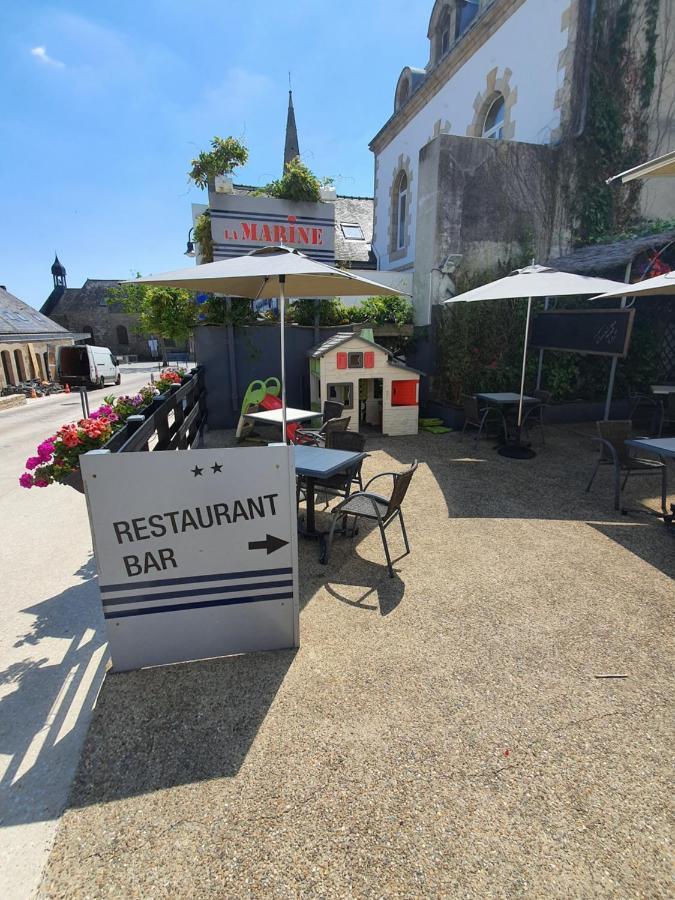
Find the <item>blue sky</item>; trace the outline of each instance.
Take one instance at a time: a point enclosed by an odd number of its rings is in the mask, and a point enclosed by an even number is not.
[[[0,4],[0,89],[3,129],[0,145],[0,284],[38,308],[52,289],[50,269],[55,249],[67,269],[69,286],[79,286],[86,277],[118,278],[183,266],[191,201],[202,202],[206,195],[187,183],[190,159],[216,135],[241,137],[250,149],[250,162],[234,176],[243,183],[264,184],[281,173],[289,69],[292,77],[301,155],[317,175],[334,177],[339,194],[372,194],[373,160],[367,144],[391,113],[396,81],[403,65],[425,65],[429,53],[426,32],[432,0],[251,0],[235,4],[226,0],[108,0],[46,3],[39,0],[9,0]]]

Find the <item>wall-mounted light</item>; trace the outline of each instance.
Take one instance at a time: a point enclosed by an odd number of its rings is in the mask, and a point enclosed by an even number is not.
[[[184,255],[194,258],[197,254],[196,255],[195,245],[191,237],[194,227],[190,227],[188,234],[187,247]]]

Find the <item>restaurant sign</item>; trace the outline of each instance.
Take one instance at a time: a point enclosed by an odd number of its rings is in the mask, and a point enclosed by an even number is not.
[[[330,264],[334,264],[334,203],[301,203],[271,198],[209,192],[209,203],[215,260],[242,255],[257,247],[274,244],[296,248],[313,258]]]
[[[286,446],[264,448],[197,450],[156,453],[124,453],[92,452],[81,457],[106,630],[114,670],[123,670],[216,657],[249,651],[280,649],[298,646],[297,519],[293,460]]]

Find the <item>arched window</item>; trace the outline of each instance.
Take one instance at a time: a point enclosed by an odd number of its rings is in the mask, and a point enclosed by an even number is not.
[[[26,374],[22,350],[16,349],[14,351],[14,357],[17,375],[19,381],[26,381]]]
[[[408,180],[405,172],[401,172],[397,180],[394,195],[395,206],[394,213],[394,246],[395,250],[400,250],[404,248],[406,243],[406,218],[408,207]]]
[[[488,109],[483,126],[482,133],[482,137],[490,139],[494,139],[498,140],[503,138],[505,110],[505,103],[503,95],[498,94]]]
[[[123,345],[128,345],[129,341],[128,332],[126,327],[122,325],[118,325],[116,329],[117,335],[117,340],[118,344]]]
[[[479,0],[457,0],[456,4],[455,19],[455,39],[457,39],[469,28],[479,11]]]
[[[45,376],[47,380],[50,380],[51,375],[50,371],[49,360],[49,356],[47,350],[43,354]]]
[[[6,350],[1,351],[2,364],[6,385],[12,385],[16,383],[12,365],[10,352]]]

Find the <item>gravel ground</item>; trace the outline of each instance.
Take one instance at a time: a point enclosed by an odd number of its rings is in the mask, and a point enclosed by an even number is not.
[[[355,540],[339,539],[327,568],[318,564],[316,544],[301,542],[301,649],[107,676],[97,705],[70,800],[40,890],[41,897],[254,897],[672,897],[671,862],[672,695],[671,638],[675,536],[648,516],[614,517],[609,472],[602,471],[590,496],[581,492],[593,459],[588,441],[572,429],[550,429],[549,445],[531,462],[501,459],[488,442],[459,441],[456,435],[371,440],[366,475],[420,459],[405,506],[413,553],[396,564],[397,578],[388,579],[378,534],[364,528]],[[655,506],[659,479],[641,478],[628,488],[629,503]],[[392,549],[402,553],[402,541],[392,526]],[[596,679],[601,673],[626,673],[626,679]]]

